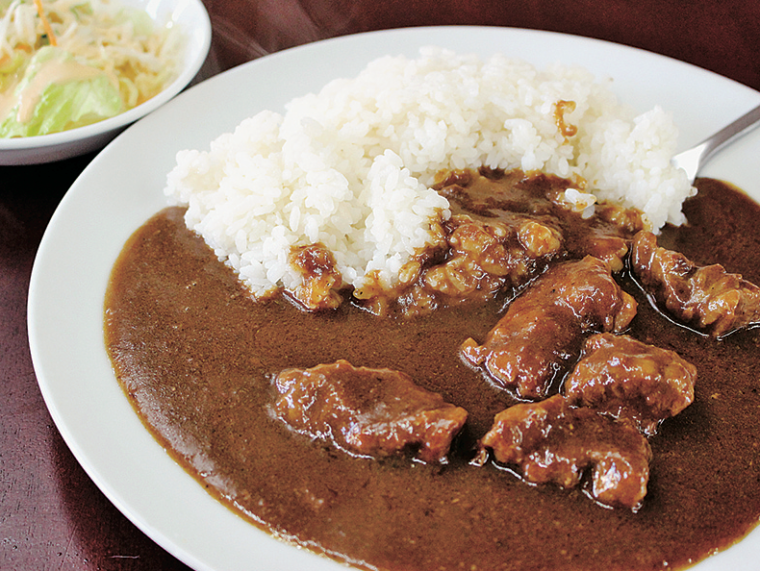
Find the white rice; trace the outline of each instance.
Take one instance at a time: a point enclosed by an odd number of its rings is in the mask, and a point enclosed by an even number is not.
[[[376,271],[385,287],[394,284],[398,270],[431,239],[430,222],[449,215],[448,201],[429,188],[439,169],[485,166],[506,169],[538,170],[564,177],[581,176],[598,200],[612,200],[643,211],[656,231],[666,223],[682,224],[681,203],[694,192],[685,174],[669,165],[678,133],[670,117],[659,107],[638,116],[615,98],[606,81],[598,81],[585,69],[556,65],[540,70],[525,62],[496,55],[487,60],[428,47],[415,59],[388,56],[374,61],[355,78],[334,80],[317,93],[291,100],[284,115],[266,110],[242,122],[235,130],[212,141],[209,151],[185,150],[178,153],[176,167],[168,174],[166,192],[171,204],[188,205],[186,221],[242,279],[255,295],[265,295],[280,286],[293,289],[300,279],[286,261],[292,247],[320,242],[332,250],[345,283],[360,287],[368,273]],[[576,102],[575,111],[565,114],[565,123],[579,127],[577,135],[566,139],[557,127],[554,111],[559,100]],[[570,193],[566,199],[588,203],[585,193]]]

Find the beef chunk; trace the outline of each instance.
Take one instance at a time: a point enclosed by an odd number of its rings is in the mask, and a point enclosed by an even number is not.
[[[578,190],[586,184],[541,173],[495,170],[483,167],[478,170],[466,169],[438,172],[434,188],[449,201],[451,217],[431,224],[431,231],[437,237],[429,246],[421,250],[400,270],[398,284],[388,291],[377,276],[370,274],[354,295],[366,309],[382,316],[397,308],[407,317],[426,314],[439,308],[473,300],[486,300],[503,293],[513,294],[558,261],[593,256],[606,262],[614,272],[622,270],[634,234],[645,226],[642,212],[605,203],[593,205],[594,197]]]
[[[313,244],[308,246],[292,248],[289,258],[291,265],[301,276],[303,282],[291,292],[291,297],[308,310],[313,311],[337,308],[343,301],[338,291],[342,286],[342,279],[340,273],[336,268],[335,260],[331,251],[321,244]]]
[[[275,378],[275,386],[278,393],[273,409],[276,416],[296,431],[317,439],[332,440],[334,444],[348,452],[364,456],[379,457],[395,454],[408,447],[419,447],[418,458],[425,462],[444,462],[453,438],[465,423],[467,415],[465,410],[445,402],[441,396],[417,386],[407,374],[387,369],[357,368],[342,359],[333,364],[316,366],[310,369],[290,369],[282,372]]]
[[[498,462],[517,469],[525,481],[538,484],[553,483],[565,488],[579,486],[585,471],[590,471],[589,493],[602,504],[638,509],[646,495],[649,476],[649,465],[652,455],[648,441],[634,426],[602,416],[590,408],[574,408],[559,394],[541,402],[518,404],[497,414],[492,428],[480,441],[480,463],[484,462],[490,449]]]
[[[608,234],[596,228],[590,228],[588,232],[574,242],[568,244],[571,256],[578,257],[589,255],[602,260],[609,264],[611,269],[616,272],[621,271],[624,267],[624,261],[628,253],[630,241],[618,236]]]
[[[566,215],[563,230],[567,249],[572,258],[581,258],[588,255],[598,258],[608,263],[613,273],[623,270],[632,238],[639,231],[646,227],[640,210],[628,209],[609,203],[595,204],[594,216],[581,222]]]
[[[538,305],[520,304],[517,308],[511,309],[489,333],[484,344],[479,346],[473,339],[467,339],[461,346],[462,357],[471,364],[482,367],[497,385],[514,391],[518,397],[528,399],[544,397],[551,391],[554,379],[578,356],[583,332],[576,320],[568,317],[568,312],[553,306],[542,307]]]
[[[472,365],[483,367],[496,384],[515,391],[520,398],[540,398],[549,394],[556,379],[579,355],[584,334],[591,331],[622,331],[636,314],[636,303],[613,279],[607,264],[593,257],[587,257],[582,260],[559,264],[546,272],[512,303],[506,313],[489,333],[483,346],[470,338],[462,344],[461,356]]]
[[[495,221],[486,222],[474,219],[467,215],[457,215],[444,223],[449,249],[448,259],[443,263],[429,268],[423,276],[424,289],[455,299],[491,298],[498,291],[508,287],[520,287],[545,268],[548,262],[563,251],[560,233],[556,228],[522,216],[514,215]]]
[[[581,359],[570,376],[565,380],[564,389],[566,398],[573,404],[587,406],[616,418],[628,419],[648,436],[655,434],[660,422],[679,413],[693,402],[697,372],[695,367],[680,357],[677,353],[646,344],[624,335],[596,334],[586,339]]]
[[[501,291],[522,286],[544,270],[550,261],[564,253],[560,235],[556,228],[522,216],[510,214],[499,220],[486,221],[475,219],[468,215],[456,215],[441,224],[445,234],[445,255],[426,267],[421,266],[417,282],[399,297],[399,303],[408,317],[428,313],[438,307],[455,304],[470,300],[490,299]]]
[[[657,247],[656,238],[651,232],[639,232],[634,239],[631,257],[631,263],[634,274],[647,292],[674,317],[685,324],[708,333],[717,339],[743,327],[760,323],[760,287],[742,279],[740,275],[727,273],[721,265],[697,266],[680,253]]]
[[[640,210],[625,208],[609,203],[592,204],[591,195],[577,189],[573,181],[541,173],[525,174],[519,171],[504,172],[481,168],[479,172],[471,170],[457,170],[437,175],[441,182],[434,187],[450,201],[452,213],[469,215],[476,219],[511,227],[519,226],[519,221],[534,221],[544,229],[551,229],[551,241],[555,248],[562,247],[573,260],[590,254],[607,262],[613,271],[622,271],[630,242],[635,233],[645,228],[644,218]],[[538,257],[538,252],[521,239],[526,246],[527,257]],[[550,236],[545,230],[540,230],[539,243]],[[544,245],[541,256],[550,250]]]

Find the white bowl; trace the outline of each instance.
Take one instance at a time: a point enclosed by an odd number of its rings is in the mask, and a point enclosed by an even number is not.
[[[178,27],[183,36],[184,50],[179,73],[175,80],[160,93],[142,104],[114,117],[86,126],[58,133],[24,138],[0,139],[0,165],[19,165],[51,162],[76,156],[100,149],[130,124],[153,111],[171,99],[189,84],[197,74],[204,62],[209,51],[211,38],[211,26],[208,14],[201,0],[118,0],[124,4],[144,9],[158,25],[169,22]]]

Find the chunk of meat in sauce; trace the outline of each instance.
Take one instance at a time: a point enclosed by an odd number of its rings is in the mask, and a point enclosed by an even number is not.
[[[579,485],[585,472],[590,470],[590,494],[601,504],[638,510],[646,494],[652,453],[647,439],[632,425],[603,416],[591,409],[574,407],[560,394],[540,402],[517,404],[497,414],[492,429],[479,441],[480,455],[477,461],[484,464],[490,449],[498,462],[518,469],[523,479],[536,484],[553,483],[565,488],[572,488]]]
[[[605,333],[593,335],[586,340],[581,358],[564,383],[564,394],[570,403],[591,408],[615,418],[629,420],[647,436],[655,434],[659,425],[663,420],[679,413],[693,402],[697,369],[674,352],[643,343],[628,336]]]
[[[595,215],[583,224],[574,224],[568,219],[565,224],[564,233],[568,250],[573,258],[590,255],[603,260],[610,265],[613,272],[619,272],[623,270],[633,236],[644,228],[644,221],[640,211],[633,209],[629,209],[610,203],[604,203],[595,205]]]
[[[554,382],[579,355],[584,334],[593,331],[622,332],[636,315],[636,301],[613,280],[608,264],[590,256],[578,261],[564,262],[551,268],[510,304],[506,313],[488,334],[482,346],[472,339],[465,340],[461,348],[462,357],[472,365],[482,367],[497,384],[515,391],[519,397],[532,399],[545,397],[552,389]]]
[[[519,287],[545,268],[547,263],[562,252],[561,236],[556,229],[537,221],[515,216],[508,222],[487,223],[473,219],[466,215],[458,215],[443,223],[448,235],[449,257],[446,261],[427,270],[422,279],[425,289],[442,294],[448,298],[461,299],[490,298],[505,287]]]
[[[335,266],[335,261],[331,251],[321,244],[312,244],[312,245],[292,248],[289,258],[291,265],[301,274],[302,283],[290,292],[292,298],[294,299],[306,309],[312,311],[337,308],[342,302],[342,298],[338,292],[342,285],[342,278]]]
[[[719,264],[698,266],[681,254],[658,246],[654,233],[642,231],[636,235],[632,246],[631,261],[633,272],[645,290],[674,317],[685,324],[708,333],[714,337],[719,338],[739,329],[760,323],[760,288],[736,274],[729,273]]]
[[[608,203],[596,204],[591,216],[584,216],[582,204],[580,211],[566,199],[566,192],[577,185],[569,180],[541,173],[526,174],[519,171],[504,171],[481,168],[478,172],[471,169],[453,171],[440,175],[441,182],[433,187],[449,200],[453,215],[466,214],[477,220],[493,223],[515,224],[514,220],[525,222],[532,220],[552,230],[554,236],[562,243],[562,254],[574,259],[592,255],[606,261],[614,271],[622,270],[632,236],[646,226],[641,212],[635,209],[629,209]]]
[[[466,422],[467,411],[446,402],[440,395],[417,386],[407,374],[387,369],[373,369],[353,366],[343,359],[332,364],[322,364],[309,369],[291,369],[281,372],[274,381],[278,395],[273,406],[274,414],[297,432],[319,439],[330,440],[348,452],[364,456],[381,457],[396,454],[407,448],[419,447],[417,458],[428,463],[445,461],[453,438]]]
[[[568,189],[580,184],[556,176],[481,168],[440,172],[433,188],[449,200],[451,218],[430,220],[429,244],[416,252],[398,273],[396,286],[389,286],[378,273],[366,276],[363,284],[352,293],[356,301],[373,314],[386,315],[397,309],[406,316],[424,315],[438,308],[473,300],[487,300],[504,292],[510,293],[522,287],[544,271],[552,263],[565,259],[579,259],[588,254],[603,260],[616,272],[622,270],[632,236],[645,226],[640,211],[607,204],[597,204],[593,216],[584,216],[577,205],[566,199]],[[343,285],[329,251],[319,244],[294,249],[289,262],[301,274],[302,284],[288,294],[304,308],[311,311],[338,307],[342,299],[338,291]]]

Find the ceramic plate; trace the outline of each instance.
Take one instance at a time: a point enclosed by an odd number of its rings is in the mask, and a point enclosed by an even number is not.
[[[338,570],[346,567],[271,538],[218,503],[178,466],[146,431],[117,384],[103,344],[103,303],[109,272],[126,239],[164,204],[163,189],[166,174],[174,165],[176,151],[186,148],[206,149],[213,138],[234,128],[242,119],[266,108],[282,112],[287,99],[317,90],[334,77],[355,75],[372,59],[389,53],[416,56],[421,45],[444,45],[460,53],[476,52],[485,57],[497,51],[541,66],[558,61],[585,66],[599,76],[612,76],[618,97],[642,111],[658,104],[674,113],[683,149],[760,103],[760,93],[709,72],[650,53],[593,40],[551,33],[513,29],[460,27],[454,28],[421,28],[363,34],[316,43],[271,55],[234,69],[193,87],[124,132],[96,157],[64,197],[43,238],[33,270],[29,299],[29,335],[38,382],[55,423],[79,462],[109,499],[146,534],[189,566],[199,570]],[[703,173],[735,183],[760,200],[760,132],[755,132],[722,152]],[[698,565],[694,570],[750,569],[760,558],[760,529],[736,546]]]
[[[179,28],[183,36],[184,50],[177,77],[160,93],[142,104],[114,117],[93,124],[63,132],[34,137],[5,139],[0,139],[0,165],[36,164],[60,160],[84,154],[102,148],[127,126],[156,109],[174,97],[196,77],[208,54],[211,38],[211,26],[208,14],[201,0],[119,0],[122,4],[144,9],[157,24],[162,26],[168,23]]]

